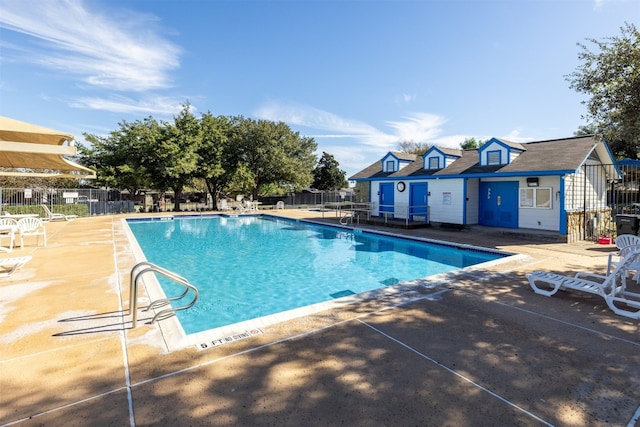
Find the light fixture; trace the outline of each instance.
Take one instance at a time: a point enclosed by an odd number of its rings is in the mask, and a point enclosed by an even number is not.
[[[531,178],[527,178],[527,186],[530,187],[538,187],[539,185],[539,178],[537,177],[529,177]]]

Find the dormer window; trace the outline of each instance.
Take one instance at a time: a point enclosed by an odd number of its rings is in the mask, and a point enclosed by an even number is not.
[[[522,153],[527,149],[521,144],[502,140],[495,138],[493,138],[484,144],[478,149],[479,157],[479,164],[482,166],[493,166],[506,165],[512,162]]]
[[[428,169],[439,169],[439,158],[437,157],[429,157],[428,160]]]
[[[395,162],[392,160],[390,160],[386,162],[386,172],[394,172],[395,170]]]
[[[502,164],[501,159],[501,151],[497,150],[495,151],[488,151],[487,154],[487,165],[498,165]]]

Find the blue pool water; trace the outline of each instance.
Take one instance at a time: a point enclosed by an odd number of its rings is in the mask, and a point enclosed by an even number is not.
[[[349,230],[266,216],[206,216],[178,218],[162,221],[128,221],[129,226],[148,261],[170,270],[186,278],[199,289],[200,298],[193,308],[176,313],[186,334],[190,334],[345,296],[372,290],[497,259],[504,255],[424,243],[363,232],[353,232]],[[179,294],[183,289],[158,277],[167,296]]]

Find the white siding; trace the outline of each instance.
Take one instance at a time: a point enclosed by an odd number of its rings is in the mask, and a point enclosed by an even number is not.
[[[401,169],[405,167],[410,164],[412,163],[410,162],[399,162],[399,169]]]
[[[521,153],[520,151],[511,150],[510,153],[509,163],[513,162]]]
[[[559,199],[560,181],[559,176],[544,176],[539,178],[539,188],[551,188],[551,209],[531,208],[526,208],[520,207],[518,212],[519,224],[519,228],[560,231],[560,212],[561,204]],[[526,178],[519,179],[519,193],[521,188],[527,188]],[[518,193],[518,199],[520,196]]]
[[[471,225],[478,224],[479,220],[479,179],[467,179],[467,193],[466,210],[467,208],[466,217],[466,224]]]
[[[408,215],[409,196],[410,190],[410,185],[408,181],[404,181],[406,186],[404,192],[399,192],[397,189],[397,181],[394,185],[394,217],[406,219]]]
[[[437,222],[457,224],[463,224],[463,215],[465,203],[463,187],[464,183],[464,179],[441,179],[437,180],[428,180],[428,190],[430,194],[428,198],[430,221]],[[445,200],[451,203],[445,205]]]
[[[588,172],[586,174],[584,168],[580,168],[576,174],[568,175],[565,178],[565,207],[568,212],[585,209],[585,201],[588,201],[589,206],[586,206],[587,209],[597,209],[606,207],[607,187],[606,177],[604,168],[587,168]],[[595,164],[592,160],[586,164]]]
[[[448,157],[445,159],[446,165],[445,163],[445,167],[447,167],[457,160],[459,158]]]
[[[371,215],[375,216],[379,215],[379,209],[378,205],[379,201],[379,197],[378,193],[379,193],[380,182],[376,181],[371,181],[370,188],[370,200],[372,204],[371,209]]]

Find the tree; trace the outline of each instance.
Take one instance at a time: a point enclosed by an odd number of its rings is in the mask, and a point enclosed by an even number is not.
[[[200,123],[190,110],[190,104],[185,104],[179,115],[174,118],[174,123],[163,123],[154,145],[149,146],[147,161],[152,165],[149,169],[156,187],[162,190],[173,188],[175,201],[174,210],[181,211],[180,200],[184,189],[193,179],[197,175],[198,163],[198,150],[202,140]]]
[[[609,37],[602,41],[586,39],[597,47],[597,52],[592,52],[585,44],[577,43],[581,50],[577,57],[583,62],[575,71],[565,77],[572,89],[592,96],[589,100],[584,102],[587,106],[587,128],[602,133],[616,156],[638,159],[640,150],[640,33],[633,24],[626,23],[621,29],[621,36]]]
[[[404,153],[420,155],[424,154],[431,147],[425,143],[420,143],[412,141],[404,141],[398,144],[398,150]]]
[[[204,179],[209,193],[214,201],[218,200],[220,194],[228,185],[230,181],[230,176],[224,173],[230,168],[224,161],[224,155],[229,138],[231,126],[231,120],[223,116],[214,117],[210,112],[202,115],[200,119],[201,135],[201,140],[197,151],[199,158],[198,162],[199,166],[195,176]]]
[[[91,148],[80,144],[78,148],[78,153],[84,164],[95,169],[97,177],[95,181],[97,185],[128,190],[132,194],[138,194],[140,190],[151,188],[152,182],[145,156],[147,148],[153,142],[149,141],[158,125],[153,118],[149,117],[143,121],[129,122],[124,121],[119,123],[120,129],[112,132],[107,137],[102,137],[85,133],[84,137],[87,142],[91,143]]]
[[[262,187],[269,184],[276,184],[280,186],[289,186],[295,189],[299,189],[309,186],[313,180],[312,171],[317,159],[313,153],[317,146],[313,138],[301,137],[298,132],[294,132],[283,122],[276,123],[271,121],[246,119],[242,117],[235,117],[225,160],[231,167],[229,173],[233,178],[235,185],[246,190],[250,189],[253,199],[257,197]]]
[[[240,117],[214,117],[208,112],[199,119],[192,114],[189,104],[185,104],[179,115],[175,117],[173,123],[159,123],[151,117],[141,121],[120,123],[120,129],[106,137],[84,134],[93,147],[81,147],[80,152],[83,162],[97,170],[99,184],[110,187],[127,189],[133,194],[139,194],[139,190],[152,188],[164,192],[170,188],[174,190],[176,202],[175,209],[180,211],[180,198],[183,191],[191,185],[204,182],[215,199],[222,191],[235,190],[243,194],[251,193],[255,199],[262,187],[275,186],[296,189],[307,187],[313,180],[312,171],[316,161],[315,151],[317,146],[313,138],[302,137],[282,122],[257,121]]]
[[[336,190],[342,188],[347,187],[348,183],[346,179],[346,172],[339,169],[339,162],[330,154],[323,152],[322,156],[313,172],[313,180],[312,187],[319,190]]]
[[[481,147],[486,141],[483,141],[479,139],[477,140],[473,137],[469,137],[471,138],[466,138],[461,144],[460,142],[460,146],[463,150],[472,149],[477,149]]]

